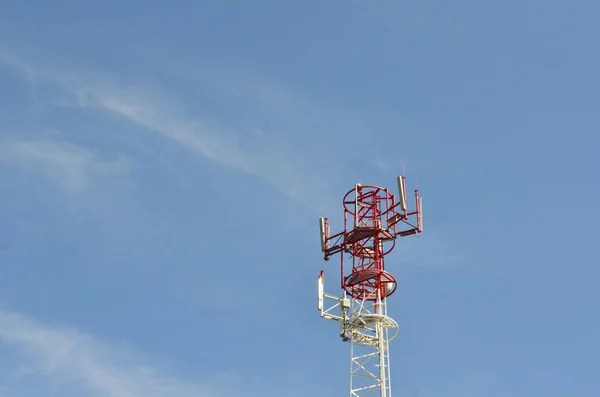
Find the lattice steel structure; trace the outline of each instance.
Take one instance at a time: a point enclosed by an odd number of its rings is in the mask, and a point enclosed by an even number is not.
[[[391,397],[389,344],[398,334],[398,324],[387,315],[387,298],[395,292],[397,285],[396,279],[385,270],[384,257],[394,249],[398,237],[413,235],[421,232],[423,223],[421,198],[415,189],[415,211],[407,211],[405,177],[397,177],[398,198],[386,188],[358,184],[346,194],[343,200],[344,212],[344,230],[334,235],[330,235],[328,218],[320,218],[321,246],[326,262],[339,253],[340,261],[342,297],[324,293],[324,269],[318,277],[318,307],[321,317],[339,322],[341,339],[350,343],[351,358],[350,373],[350,397],[360,397],[379,392],[379,397]]]

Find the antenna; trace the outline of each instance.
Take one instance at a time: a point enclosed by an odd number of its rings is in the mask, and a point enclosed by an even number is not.
[[[329,233],[329,227],[327,218],[320,218],[319,220],[320,230],[321,251],[325,252],[328,250],[329,246],[329,239],[328,241]]]
[[[317,287],[318,293],[318,310],[321,311],[323,310],[324,289],[324,271],[322,270],[320,275],[318,277]]]
[[[391,397],[389,342],[398,335],[399,326],[387,313],[387,300],[397,289],[397,280],[385,269],[384,256],[393,251],[397,238],[422,233],[422,201],[415,189],[416,207],[415,211],[407,211],[404,171],[397,179],[399,197],[397,203],[393,194],[386,188],[377,186],[356,184],[344,197],[344,230],[330,237],[328,218],[320,218],[321,247],[326,261],[339,252],[342,296],[331,295],[324,292],[324,269],[317,279],[318,309],[322,318],[339,322],[342,340],[350,343],[351,356],[350,377],[350,397],[364,397],[374,392],[380,397]],[[416,227],[408,220],[416,216]],[[384,242],[392,242],[386,250]],[[334,314],[333,309],[339,310],[339,314]],[[399,230],[405,224],[405,229]]]
[[[422,232],[423,225],[423,221],[422,202],[422,197],[419,197],[417,192],[417,206],[418,215],[417,213],[418,219],[418,231],[419,233]]]
[[[405,184],[405,180],[404,176],[398,176],[397,179],[398,192],[399,196],[399,201],[400,207],[402,211],[406,211],[407,210],[406,203]]]

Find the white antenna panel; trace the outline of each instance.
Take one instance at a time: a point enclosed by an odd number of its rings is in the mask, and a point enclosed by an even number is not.
[[[399,197],[399,201],[401,209],[405,212],[407,208],[406,205],[405,184],[404,177],[398,176],[397,179]]]
[[[419,216],[418,231],[421,232],[422,232],[423,226],[423,221],[422,202],[422,197],[419,197],[418,202],[418,218]]]
[[[324,279],[323,274],[322,274],[318,276],[318,310],[321,311],[323,310],[324,286]]]
[[[319,221],[320,229],[321,249],[324,253],[329,248],[328,246],[328,240],[329,234],[328,225],[326,219],[327,218],[320,218]]]

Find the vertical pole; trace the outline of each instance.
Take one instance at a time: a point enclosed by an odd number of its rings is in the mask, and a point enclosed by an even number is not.
[[[390,363],[389,342],[389,336],[388,329],[385,329],[385,344],[386,366],[386,375],[387,393],[388,393],[387,397],[392,397],[391,386],[391,374]]]
[[[340,304],[340,335],[344,341],[345,339],[346,341],[346,334],[345,336],[346,327],[346,323],[348,315],[348,309],[346,306],[346,302],[347,296],[345,290],[342,295],[342,298]]]
[[[358,223],[358,214],[359,210],[358,201],[358,185],[355,185],[355,202],[354,227],[357,227]]]
[[[385,343],[383,329],[381,322],[378,322],[376,326],[377,334],[378,338],[379,362],[380,389],[380,397],[386,397],[386,383],[387,385],[386,377],[385,354]]]
[[[350,397],[355,397],[354,395],[353,386],[353,382],[354,360],[354,342],[352,336],[350,339],[350,383],[349,387],[350,393]]]

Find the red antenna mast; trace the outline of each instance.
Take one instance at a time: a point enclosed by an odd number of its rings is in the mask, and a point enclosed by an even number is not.
[[[331,236],[328,218],[320,218],[321,246],[326,262],[339,253],[340,262],[342,298],[324,293],[324,270],[319,277],[319,308],[322,317],[340,322],[342,339],[351,342],[352,360],[350,397],[356,397],[366,395],[378,389],[381,397],[391,397],[391,389],[389,378],[389,355],[388,344],[397,334],[398,324],[387,315],[386,298],[395,292],[397,285],[396,279],[385,268],[384,257],[394,249],[397,238],[421,233],[423,224],[422,209],[422,199],[419,195],[418,189],[414,191],[415,209],[408,211],[404,176],[398,176],[397,180],[398,198],[386,188],[370,185],[358,184],[344,196],[344,229],[340,232]],[[331,308],[324,309],[324,299],[337,301]],[[339,306],[341,315],[334,315],[330,311]],[[389,330],[395,330],[394,336],[389,337]],[[378,356],[376,362],[372,361],[373,356]],[[362,349],[372,352],[362,354]]]

